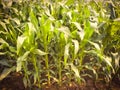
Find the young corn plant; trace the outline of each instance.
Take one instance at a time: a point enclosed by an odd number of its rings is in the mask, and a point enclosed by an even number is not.
[[[25,86],[31,86],[31,82],[29,76],[33,76],[34,80],[34,84],[36,84],[37,83],[40,88],[40,67],[38,63],[39,63],[37,56],[38,58],[38,56],[47,55],[47,53],[43,52],[38,46],[39,43],[37,42],[36,37],[39,29],[38,28],[38,23],[37,19],[36,19],[32,8],[30,8],[30,21],[28,22],[26,22],[23,34],[20,36],[18,36],[17,43],[17,56],[18,54],[17,65],[16,70],[19,71],[21,71],[23,68],[25,75],[24,82]],[[30,66],[31,68],[30,64],[32,64],[33,68],[32,66],[32,71],[30,71]]]
[[[53,36],[53,32],[52,28],[53,30],[52,23],[54,21],[49,20],[49,18],[47,19],[44,18],[47,16],[43,15],[40,20],[41,24],[40,31],[41,29],[41,35],[40,39],[42,40],[43,45],[45,52],[49,53],[49,44],[51,43]],[[50,72],[49,59],[48,53],[46,56],[45,54],[45,63],[46,69],[48,80],[48,85],[50,85],[50,77],[51,79]],[[41,39],[41,38],[42,38],[43,39]]]
[[[94,0],[87,3],[83,0],[80,1],[78,0],[75,1],[73,0],[42,1],[37,0],[39,1],[24,1],[17,3],[21,8],[13,4],[14,8],[9,8],[12,14],[5,14],[10,15],[10,19],[0,19],[0,49],[1,53],[0,54],[2,58],[7,54],[7,59],[16,59],[17,66],[16,67],[16,71],[23,72],[24,76],[23,80],[26,87],[29,86],[35,85],[39,87],[41,86],[40,83],[50,85],[55,82],[61,85],[66,82],[69,83],[74,80],[76,82],[80,83],[83,81],[85,81],[81,78],[87,75],[94,78],[94,74],[96,79],[100,77],[100,75],[106,76],[106,78],[109,82],[111,75],[117,73],[119,70],[119,63],[118,56],[119,52],[116,54],[109,51],[112,47],[117,51],[119,51],[119,35],[116,33],[119,33],[119,18],[109,22],[109,13],[107,13],[101,3]],[[11,71],[15,69],[14,65],[12,69],[11,66],[3,62],[2,63],[3,59],[0,63],[1,64],[6,65],[10,68],[5,69],[0,76],[0,80],[4,79]],[[88,72],[92,70],[92,74]],[[100,71],[102,73],[96,73]],[[13,11],[15,13],[13,16]],[[114,63],[114,59],[116,59]],[[120,10],[115,10],[118,11]],[[118,15],[119,17],[119,12]]]
[[[14,72],[16,67],[15,66],[15,60],[17,59],[16,52],[16,43],[17,37],[20,31],[19,30],[17,26],[21,25],[20,24],[20,21],[14,16],[17,15],[15,11],[14,12],[15,7],[11,8],[12,7],[8,7],[8,9],[9,13],[6,11],[5,10],[7,7],[1,7],[0,16],[1,20],[0,21],[0,31],[1,29],[0,34],[0,61],[1,67],[3,70],[4,71],[0,71],[1,72],[0,76],[0,80],[2,80],[8,76],[11,72]],[[1,1],[0,3],[1,5]],[[12,14],[13,13],[15,14]]]

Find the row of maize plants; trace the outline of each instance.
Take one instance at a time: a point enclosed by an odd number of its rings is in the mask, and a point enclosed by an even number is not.
[[[120,48],[119,46],[120,42],[119,35],[120,18],[119,9],[119,4],[114,2],[98,2],[94,0],[88,2],[84,0],[24,0],[20,0],[16,1],[8,0],[10,2],[4,1],[6,0],[1,0],[0,5],[1,9],[0,10],[0,63],[1,67],[0,72],[0,80],[2,80],[8,76],[12,72],[19,72],[24,75],[23,80],[25,87],[30,87],[35,86],[40,87],[43,85],[51,85],[55,83],[59,85],[65,84],[69,84],[73,81],[80,84],[86,82],[85,77],[89,77],[96,81],[100,80],[101,78],[107,82],[110,82],[115,75],[119,77],[119,73],[118,73],[120,69],[119,64],[120,56],[119,58],[120,51],[119,53]],[[115,4],[117,8],[108,8],[111,4]],[[111,14],[112,10],[117,13],[115,17]]]

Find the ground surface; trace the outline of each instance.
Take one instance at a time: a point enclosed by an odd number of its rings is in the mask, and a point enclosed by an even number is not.
[[[72,81],[71,85],[67,86],[68,85],[62,85],[61,87],[59,86],[54,86],[56,85],[48,87],[47,86],[42,88],[42,89],[35,88],[31,89],[31,90],[120,90],[120,81],[117,79],[116,79],[109,85],[108,85],[101,81],[102,82],[98,82],[94,83],[94,81],[89,79],[88,79],[85,87],[84,85],[82,86],[78,85],[73,82]],[[10,77],[6,78],[0,82],[0,90],[30,90],[30,89],[26,88],[28,89],[25,89],[22,81],[22,76],[20,74],[14,73],[16,74],[12,74]]]

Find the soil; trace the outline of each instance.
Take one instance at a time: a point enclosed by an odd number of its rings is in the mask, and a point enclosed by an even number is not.
[[[120,90],[120,81],[117,79],[114,80],[110,83],[112,84],[107,85],[109,84],[104,84],[106,83],[102,81],[98,81],[96,82],[90,79],[87,80],[86,85],[80,85],[76,84],[73,82],[72,81],[69,85],[65,85],[59,86],[57,85],[45,86],[40,89],[36,88],[38,87],[31,88],[33,89],[27,88],[25,88],[22,80],[23,76],[21,74],[17,73],[13,73],[10,77],[5,78],[4,80],[0,81],[0,90]]]

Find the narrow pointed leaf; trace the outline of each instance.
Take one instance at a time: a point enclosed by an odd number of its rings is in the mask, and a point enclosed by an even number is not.
[[[0,43],[5,44],[8,46],[10,45],[4,40],[5,39],[0,38]]]
[[[30,15],[30,19],[36,30],[38,30],[38,21],[34,13],[33,9],[31,9]]]
[[[69,57],[69,51],[70,43],[69,43],[65,46],[64,57],[64,65],[66,65],[68,57]]]
[[[85,35],[85,34],[84,30],[80,30],[82,31],[78,31],[77,33],[79,36],[81,40],[83,40]]]
[[[46,55],[47,53],[43,51],[42,51],[39,49],[35,49],[33,53],[35,54],[42,55]]]
[[[27,37],[22,36],[18,36],[17,43],[17,55],[19,53],[20,49],[22,46],[26,38]]]
[[[71,68],[74,72],[76,77],[80,78],[79,72],[77,68],[77,67],[74,66],[72,62],[70,65],[71,65]]]
[[[70,31],[68,27],[62,26],[64,27],[59,28],[59,31],[63,32],[65,35],[70,36]]]
[[[72,42],[73,42],[75,47],[74,52],[75,56],[78,52],[79,50],[79,42],[76,40],[72,40]]]
[[[77,22],[72,22],[76,27],[78,30],[82,31],[82,29],[79,23]]]
[[[13,18],[12,20],[18,25],[20,25],[20,20],[17,18]]]
[[[11,72],[15,70],[15,66],[14,66],[10,68],[5,68],[1,74],[0,77],[0,81],[7,77],[10,73]]]
[[[27,60],[27,58],[30,53],[30,51],[27,51],[23,54],[25,55],[20,56],[17,61],[17,65],[16,70],[17,72],[21,70],[22,66],[22,62]]]
[[[4,23],[0,21],[0,25],[7,31],[8,31],[5,23]]]
[[[99,44],[89,41],[89,43],[93,45],[97,50],[100,50],[100,48]]]

